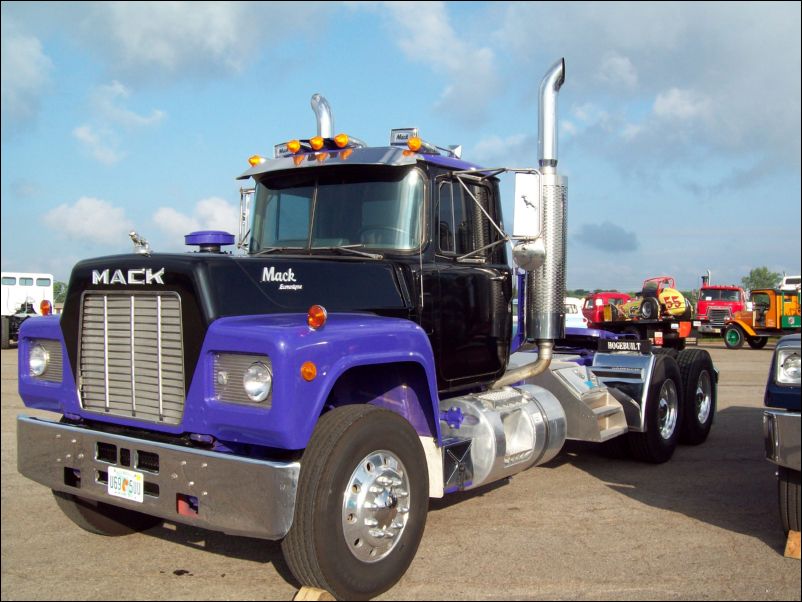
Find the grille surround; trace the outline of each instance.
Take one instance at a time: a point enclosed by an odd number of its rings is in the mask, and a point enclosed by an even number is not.
[[[712,308],[708,310],[708,314],[711,325],[718,326],[723,326],[726,321],[731,318],[731,312],[729,308]]]
[[[78,390],[82,408],[86,411],[135,419],[151,423],[176,425],[182,421],[185,400],[184,349],[181,303],[180,295],[171,291],[87,291],[82,295],[79,325],[78,368]]]

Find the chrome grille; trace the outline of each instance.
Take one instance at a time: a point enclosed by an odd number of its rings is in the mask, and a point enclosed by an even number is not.
[[[710,309],[708,313],[709,318],[711,325],[719,326],[723,326],[726,320],[731,317],[729,309]]]
[[[79,389],[83,407],[88,410],[153,422],[173,424],[179,423],[183,413],[185,393],[184,388],[183,349],[180,297],[172,292],[148,293],[117,291],[105,293],[88,293],[83,296],[81,318],[79,359]]]

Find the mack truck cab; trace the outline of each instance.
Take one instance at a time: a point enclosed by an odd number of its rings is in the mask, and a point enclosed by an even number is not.
[[[566,181],[556,173],[556,96],[564,80],[564,61],[556,62],[540,84],[539,168],[515,170],[518,180],[512,234],[504,228],[498,181],[505,169],[484,168],[462,160],[457,150],[428,144],[415,129],[392,130],[388,146],[371,147],[356,138],[335,133],[331,108],[319,94],[311,98],[319,135],[276,145],[273,159],[253,156],[244,175],[242,254],[227,252],[235,237],[225,232],[193,232],[185,240],[198,249],[182,254],[155,254],[143,238],[133,233],[134,253],[81,261],[73,270],[62,315],[24,323],[19,342],[19,392],[26,406],[55,412],[56,421],[18,417],[18,467],[22,474],[50,488],[60,509],[81,528],[111,537],[146,529],[167,520],[238,535],[281,541],[287,563],[300,584],[326,589],[340,599],[368,599],[394,586],[412,562],[425,527],[428,500],[479,487],[553,459],[567,439],[604,443],[619,438],[637,458],[656,464],[670,459],[680,439],[694,445],[706,440],[715,416],[717,373],[706,351],[652,354],[647,344],[588,329],[577,341],[566,336],[564,324]],[[519,277],[520,336],[512,331],[512,276]],[[517,268],[509,266],[510,245]]]

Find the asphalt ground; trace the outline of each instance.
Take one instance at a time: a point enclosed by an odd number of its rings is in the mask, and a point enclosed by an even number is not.
[[[718,411],[709,440],[698,447],[679,447],[670,463],[655,466],[603,456],[595,446],[569,443],[553,461],[482,489],[431,502],[425,533],[415,560],[404,578],[380,600],[800,600],[800,561],[784,558],[785,537],[780,524],[774,467],[764,459],[761,406],[773,345],[761,350],[727,350],[718,342],[702,342],[700,346],[709,350],[720,373]],[[2,355],[2,600],[291,600],[298,590],[282,558],[279,543],[238,537],[170,524],[124,538],[108,538],[83,532],[60,513],[49,490],[20,476],[16,470],[16,416],[21,413],[54,417],[49,413],[25,410],[17,393],[16,350],[3,350]]]

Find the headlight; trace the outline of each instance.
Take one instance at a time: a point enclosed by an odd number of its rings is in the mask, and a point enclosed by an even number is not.
[[[29,367],[31,376],[40,377],[47,369],[50,357],[48,352],[42,345],[37,343],[31,346],[29,356]]]
[[[778,352],[777,363],[777,372],[776,379],[778,383],[789,384],[800,384],[801,365],[800,358],[800,351],[796,349],[783,349]]]
[[[272,373],[270,368],[265,364],[261,362],[255,362],[245,372],[243,378],[243,384],[246,393],[249,399],[255,402],[262,402],[269,396],[272,386]]]

